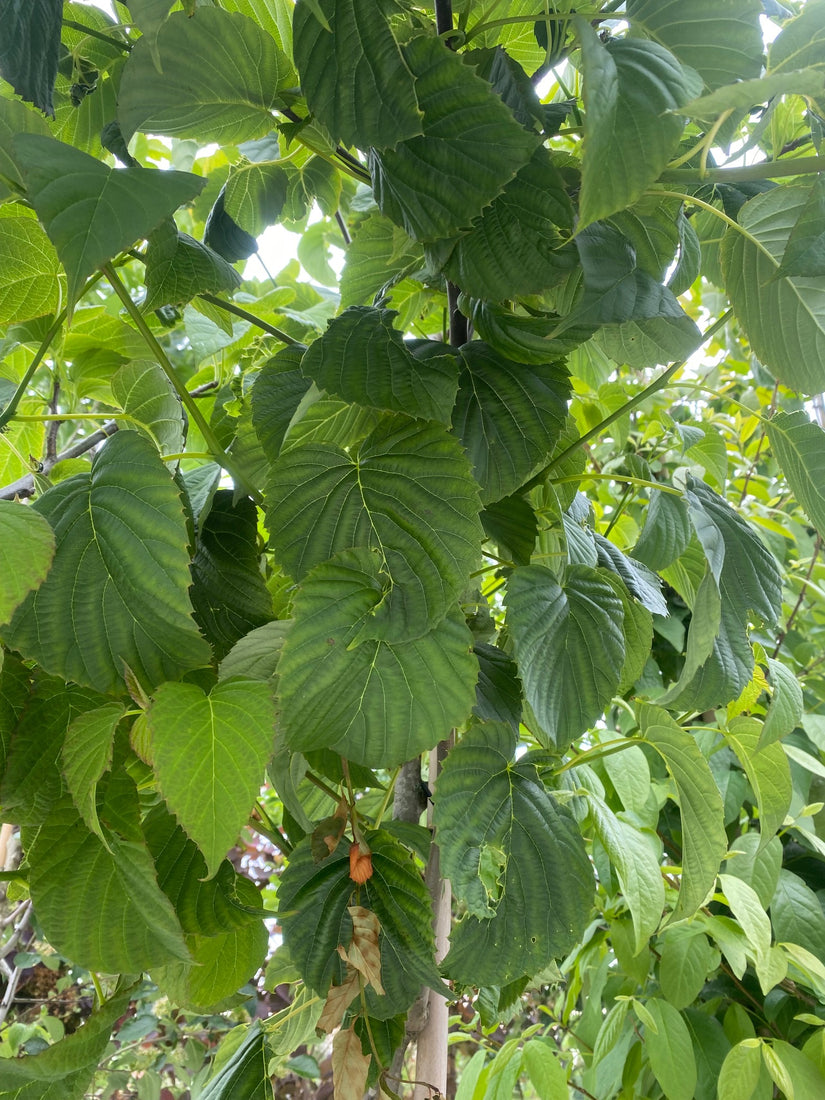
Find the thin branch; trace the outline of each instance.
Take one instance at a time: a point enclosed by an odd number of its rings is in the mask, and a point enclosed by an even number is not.
[[[718,183],[755,181],[823,172],[825,168],[825,156],[817,156],[781,161],[765,161],[750,165],[735,167],[710,168],[703,173],[695,169],[665,169],[658,178],[658,182],[688,184]]]
[[[57,438],[61,424],[58,419],[51,423],[47,432],[45,452],[45,460],[54,463],[57,452]],[[55,377],[53,384],[52,396],[48,407],[53,415],[58,415],[58,403],[60,388],[59,379]]]
[[[26,393],[31,381],[47,352],[52,341],[59,331],[66,319],[68,311],[64,309],[56,318],[40,345],[32,361],[11,398],[0,413],[0,431],[2,431],[13,418],[21,399]]]
[[[202,293],[197,296],[212,305],[247,321],[263,331],[289,345],[299,344],[300,342],[283,331],[272,325],[248,311],[233,302],[229,302],[208,293]]]
[[[88,36],[92,37],[111,45],[126,53],[130,53],[133,47],[131,43],[115,38],[79,22],[65,18],[62,20],[63,26],[68,27]]]
[[[348,247],[351,243],[351,237],[343,217],[339,209],[335,214],[335,218],[345,243]]]
[[[789,632],[802,605],[822,543],[822,536],[818,534],[815,541],[809,566],[806,574],[797,600],[790,614],[783,630],[779,632],[777,643],[771,657],[776,658]]]

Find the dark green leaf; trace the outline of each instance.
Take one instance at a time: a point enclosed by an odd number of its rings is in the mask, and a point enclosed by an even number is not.
[[[565,323],[563,330],[559,323],[561,319],[555,315],[530,316],[517,314],[493,303],[477,300],[466,301],[463,307],[472,321],[477,335],[507,357],[516,362],[538,365],[544,364],[555,357],[561,357],[590,338],[596,325]]]
[[[212,644],[219,659],[224,658],[234,644],[251,630],[262,625],[272,618],[272,600],[260,568],[260,551],[258,546],[257,511],[251,500],[243,497],[235,503],[233,490],[217,490],[208,515],[200,526],[192,568],[193,584],[191,595],[195,618]]]
[[[812,522],[820,532],[825,532],[825,432],[800,409],[790,413],[778,412],[769,421],[767,430],[771,447],[794,494]]]
[[[363,636],[393,639],[417,637],[440,621],[466,584],[466,578],[478,561],[481,538],[478,491],[459,443],[442,427],[396,414],[385,416],[362,444],[349,449],[321,443],[308,443],[283,453],[273,465],[267,493],[270,539],[283,566],[297,579],[341,549],[357,546],[372,547],[390,590],[363,623]]]
[[[536,123],[544,123],[543,107],[529,77],[520,64],[500,46],[492,48],[466,51],[462,56],[466,63],[472,65],[478,74],[488,80],[496,92],[511,110],[519,122],[529,130],[535,129]]]
[[[717,1086],[722,1064],[729,1049],[730,1045],[720,1022],[713,1016],[701,1009],[689,1007],[682,1013],[692,1041],[697,1073],[696,1100],[717,1100]]]
[[[633,556],[654,571],[660,571],[673,563],[686,549],[691,537],[690,519],[684,503],[680,498],[668,493],[654,492],[650,498],[642,532],[632,552]]]
[[[486,721],[510,724],[514,730],[518,730],[522,710],[521,687],[515,662],[497,646],[481,642],[475,645],[473,650],[479,662],[479,675],[476,691],[476,703],[473,711],[481,720]]]
[[[380,923],[381,978],[386,994],[378,997],[371,988],[367,993],[370,1015],[386,1020],[409,1007],[423,984],[440,992],[445,991],[433,959],[432,914],[429,895],[409,852],[390,834],[380,831],[365,836],[372,855],[373,875],[360,887],[358,904],[374,912]],[[352,938],[352,923],[346,907],[355,903],[356,885],[349,875],[349,857],[346,843],[320,865],[313,861],[309,838],[296,847],[279,882],[279,904],[285,912],[281,921],[285,942],[307,985],[323,998],[333,981],[340,985],[345,967],[336,950],[339,944],[347,948]]]
[[[443,874],[451,880],[454,892],[467,905],[468,915],[454,928],[444,969],[452,978],[466,985],[503,985],[526,974],[533,975],[570,949],[586,925],[592,900],[592,874],[581,837],[570,812],[555,802],[531,763],[513,763],[515,739],[511,726],[486,723],[471,728],[449,754],[438,780],[435,823]],[[500,872],[492,880],[483,873],[485,866],[497,866]]]
[[[405,228],[415,240],[432,240],[447,237],[470,226],[474,218],[502,191],[505,185],[529,159],[538,143],[537,135],[527,133],[484,79],[480,78],[437,38],[417,36],[402,48],[403,55],[416,80],[416,90],[423,115],[423,135],[400,143],[394,150],[371,151],[370,164],[376,199],[383,213]]]
[[[596,570],[582,564],[567,568],[562,585],[546,567],[532,566],[515,570],[509,581],[507,597],[508,622],[526,698],[551,744],[561,751],[599,718],[618,686],[625,658],[621,602],[610,583]]]
[[[282,349],[273,357],[265,362],[253,384],[251,393],[252,421],[264,452],[271,462],[279,456],[286,433],[292,420],[311,384],[301,371],[300,366],[305,350],[304,345],[291,345]]]
[[[14,140],[15,160],[25,180],[28,196],[55,247],[67,273],[70,303],[76,301],[86,279],[99,267],[141,238],[145,237],[181,205],[199,193],[206,181],[192,174],[170,171],[153,171],[141,168],[114,169],[70,146],[36,134],[19,134]]]
[[[373,767],[393,767],[434,746],[467,717],[472,706],[478,666],[471,652],[472,639],[462,616],[453,610],[428,634],[396,644],[362,638],[383,595],[376,555],[365,549],[340,552],[333,560],[317,566],[304,580],[294,602],[294,620],[279,662],[281,722],[291,749],[300,751],[328,746],[351,760]]]
[[[786,869],[781,869],[776,889],[769,903],[771,920],[774,936],[777,941],[798,944],[821,959],[825,956],[825,915],[819,898],[800,877]]]
[[[192,622],[188,591],[190,581],[186,529],[178,492],[165,465],[150,442],[135,432],[120,432],[108,440],[95,459],[90,473],[72,476],[45,493],[34,505],[54,527],[57,548],[52,568],[44,584],[20,606],[3,635],[5,643],[67,678],[108,693],[119,689],[125,664],[147,688],[207,663],[210,652]]]
[[[269,226],[278,221],[287,200],[288,168],[275,161],[258,163],[252,162],[240,166],[231,173],[223,189],[225,213],[244,231],[256,238]]]
[[[414,243],[402,229],[376,211],[372,211],[358,226],[352,236],[340,282],[341,302],[343,308],[353,305],[369,304],[391,280],[416,271],[423,266],[424,258],[420,246]]]
[[[268,1071],[269,1055],[260,1020],[256,1020],[246,1028],[240,1044],[235,1046],[230,1056],[221,1060],[219,1071],[208,1080],[200,1096],[200,1100],[272,1100],[273,1093]]]
[[[475,477],[481,487],[483,502],[496,501],[518,489],[539,464],[547,458],[557,442],[566,417],[569,392],[569,377],[563,363],[551,362],[533,366],[511,362],[482,341],[472,341],[458,349],[462,367],[453,425],[472,464]]]
[[[523,496],[512,495],[489,503],[481,513],[480,518],[486,535],[496,543],[500,550],[511,554],[516,565],[529,565],[538,532],[538,519],[532,507]]]
[[[7,0],[3,8],[4,33],[0,39],[0,75],[10,83],[21,98],[32,103],[50,117],[54,115],[53,95],[58,66],[62,19],[62,0]]]
[[[315,5],[299,0],[294,14],[294,56],[309,107],[334,138],[363,149],[371,147],[390,148],[422,132],[422,119],[418,104],[414,77],[389,27],[389,18],[398,10],[392,0],[316,0],[328,24],[323,26],[313,10]]]
[[[596,532],[594,535],[599,565],[614,572],[621,578],[631,595],[652,613],[664,616],[668,616],[668,607],[661,591],[661,583],[658,577],[644,565],[628,557],[613,543]]]
[[[205,292],[214,294],[235,289],[241,282],[240,276],[222,257],[206,245],[186,234],[178,231],[173,221],[169,219],[150,234],[146,258],[146,298],[142,308],[147,312],[163,305],[183,306],[197,294]]]
[[[219,194],[207,218],[204,234],[204,244],[230,264],[246,259],[258,250],[257,239],[240,227],[227,212],[225,208],[225,187]]]
[[[778,660],[768,657],[767,662],[771,687],[771,700],[766,712],[763,726],[759,741],[759,748],[767,746],[791,733],[801,723],[804,712],[804,699],[801,685],[793,670]]]

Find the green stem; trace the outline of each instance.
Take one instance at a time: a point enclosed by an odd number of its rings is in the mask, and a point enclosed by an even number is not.
[[[65,309],[58,315],[41,343],[35,356],[10,400],[0,413],[0,433],[14,416],[21,399],[25,394],[32,379],[47,352],[52,341],[59,331],[66,319],[69,310]]]
[[[225,301],[209,293],[201,293],[198,297],[224,311],[239,317],[245,320],[288,345],[300,344],[300,342],[288,334],[234,303]]]
[[[120,279],[111,264],[105,264],[102,269],[153,356],[174,388],[188,414],[200,431],[215,460],[230,474],[238,487],[246,493],[258,504],[262,503],[262,496],[258,491],[248,485],[244,476],[233,459],[225,452],[194,399],[177,376],[173,366]]]
[[[559,14],[542,11],[536,14],[506,17],[479,23],[465,33],[465,43],[477,36],[495,28],[524,23],[534,23],[538,21],[550,21],[562,23],[569,23],[572,16],[571,12]],[[598,19],[603,13],[598,10],[588,14],[577,9],[577,13],[588,19]]]
[[[394,793],[395,785],[401,770],[401,766],[397,767],[387,788],[386,792],[374,821],[374,828],[378,830]]]
[[[632,745],[639,744],[636,738],[623,738],[609,742],[605,745],[596,746],[583,752],[572,758],[554,770],[552,775],[558,775],[572,768],[595,759],[599,759],[623,750]]]
[[[557,478],[550,479],[552,484],[579,483],[586,481],[608,481],[627,484],[643,488],[649,488],[681,497],[683,495],[681,491],[672,487],[656,482],[630,476],[610,473],[584,473],[577,475],[567,475]]]
[[[741,225],[718,208],[707,202],[689,194],[675,191],[654,189],[644,193],[647,195],[677,198],[700,207],[715,216],[744,237],[754,246],[759,249],[768,256],[771,255],[764,246]]]
[[[95,29],[73,20],[64,18],[62,21],[63,25],[70,28],[111,45],[126,53],[131,53],[132,45],[101,32]]]
[[[666,169],[659,175],[659,181],[687,184],[698,184],[753,181],[825,172],[825,156],[815,156],[782,161],[766,161],[738,167],[723,167],[707,169],[704,173],[697,169]]]
[[[630,413],[665,386],[675,374],[685,366],[687,359],[672,364],[644,389],[557,455],[518,491],[523,494],[540,485],[551,471],[562,463],[570,455],[600,435],[604,430],[623,416]],[[706,330],[702,337],[700,347],[725,326],[734,314],[729,308]]]

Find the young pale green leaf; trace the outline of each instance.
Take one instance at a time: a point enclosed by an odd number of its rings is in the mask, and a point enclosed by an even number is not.
[[[90,473],[74,475],[43,494],[33,506],[50,522],[55,532],[57,549],[51,570],[41,587],[24,601],[3,633],[5,643],[69,679],[107,693],[119,690],[126,665],[146,688],[208,663],[209,651],[192,622],[188,591],[190,581],[186,529],[178,491],[153,444],[135,432],[120,432],[108,440],[95,459]]]
[[[656,1026],[655,1030],[645,1027],[645,1045],[652,1070],[667,1100],[693,1100],[697,1077],[697,1073],[690,1034],[680,1013],[667,1001],[657,998],[650,998],[646,1003],[646,1007]]]
[[[298,751],[329,747],[356,762],[372,767],[393,767],[434,746],[467,717],[473,705],[478,666],[471,652],[472,637],[461,615],[452,609],[433,630],[415,639],[394,644],[369,638],[365,630],[384,595],[376,555],[365,549],[343,551],[333,559],[316,567],[303,581],[294,602],[294,622],[288,634],[278,666],[281,725],[291,749]]]
[[[269,1055],[260,1019],[247,1026],[240,1044],[236,1042],[231,1054],[220,1061],[220,1069],[208,1079],[200,1095],[200,1100],[271,1100],[272,1088],[268,1071]]]
[[[508,624],[525,695],[551,745],[561,750],[597,720],[617,687],[625,659],[621,601],[600,571],[581,564],[567,568],[562,585],[551,571],[541,566],[518,568],[510,577],[506,599]]]
[[[380,924],[381,973],[386,995],[379,996],[369,988],[367,994],[370,1015],[384,1020],[408,1009],[423,984],[442,994],[445,990],[433,958],[432,911],[428,892],[408,850],[386,832],[378,831],[365,837],[371,852],[373,874],[360,888],[359,904],[374,913]],[[318,865],[313,859],[309,837],[295,848],[279,883],[279,902],[284,940],[307,985],[319,995],[325,996],[333,980],[338,984],[343,980],[344,966],[336,947],[348,947],[352,939],[352,918],[347,910],[357,886],[350,877],[350,859],[344,845]],[[302,909],[295,911],[299,901]]]
[[[746,883],[734,876],[726,874],[719,874],[719,881],[730,909],[745,935],[756,959],[757,971],[761,962],[767,958],[771,944],[771,927],[770,922],[754,890]]]
[[[513,763],[515,740],[512,727],[495,722],[472,726],[448,756],[438,780],[435,823],[443,873],[451,880],[455,893],[466,905],[469,914],[454,928],[444,971],[463,984],[502,986],[521,977],[538,973],[553,959],[568,951],[586,924],[592,896],[592,879],[583,842],[570,812],[551,798],[532,763]]]
[[[294,55],[309,108],[336,140],[363,148],[395,148],[399,143],[422,133],[422,114],[419,108],[414,77],[389,25],[389,18],[397,9],[391,0],[316,0],[326,22],[324,27],[308,0],[298,0],[294,18]]]
[[[672,920],[690,916],[702,905],[713,887],[719,864],[727,849],[722,800],[710,769],[694,739],[660,708],[644,704],[639,709],[639,722],[642,735],[662,756],[676,784],[681,814],[683,843],[682,858],[682,876],[678,900]]]
[[[423,135],[399,143],[395,149],[371,150],[370,167],[376,199],[382,212],[407,231],[415,240],[438,240],[470,227],[474,218],[501,193],[504,187],[528,161],[538,144],[538,137],[523,128],[487,82],[472,71],[440,39],[419,35],[401,48],[405,59],[416,80],[416,91],[423,114]]]
[[[474,340],[463,345],[458,352],[461,369],[453,426],[472,464],[474,476],[481,487],[481,497],[484,504],[497,501],[518,489],[539,464],[546,459],[557,443],[566,419],[570,386],[568,373],[562,362],[549,362],[534,366],[512,362],[483,342]]]
[[[25,186],[19,165],[17,163],[12,142],[13,137],[21,133],[32,133],[49,137],[49,128],[43,116],[13,96],[8,85],[0,85],[0,200],[4,200],[18,189],[22,191]]]
[[[440,242],[427,251],[431,266],[439,268],[468,295],[492,300],[512,299],[523,295],[538,294],[560,282],[575,267],[576,251],[565,247],[572,228],[572,209],[562,178],[544,147],[540,145],[531,159],[505,187],[503,191],[473,224],[469,232],[452,241]]]
[[[183,451],[185,440],[184,423],[180,400],[167,377],[160,366],[152,360],[133,360],[123,365],[111,378],[112,392],[124,413],[138,421],[138,425],[124,420],[120,426],[121,430],[144,428],[162,454],[177,453]]]
[[[540,1039],[530,1039],[524,1044],[522,1052],[523,1066],[540,1100],[565,1100],[569,1096],[567,1074],[555,1051],[555,1047]]]
[[[449,424],[458,385],[458,370],[454,357],[444,349],[444,354],[429,356],[424,363],[411,353],[399,330],[392,326],[398,314],[390,310],[354,306],[347,309],[330,323],[325,333],[310,346],[301,362],[301,370],[323,390],[348,402]]]
[[[79,965],[107,973],[134,973],[178,959],[189,959],[181,929],[169,899],[159,889],[151,856],[143,843],[107,834],[107,845],[87,829],[69,800],[63,802],[41,825],[27,855],[30,866],[30,892],[44,933],[56,948]]]
[[[582,16],[577,16],[575,21],[582,52],[583,91],[586,114],[579,229],[631,205],[660,174],[677,148],[683,129],[683,121],[675,112],[699,92],[701,87],[695,74],[684,70],[674,55],[658,43],[630,38],[615,38],[605,45]],[[611,166],[610,174],[604,173],[607,163]]]
[[[117,1022],[128,1009],[130,1000],[135,993],[134,985],[124,988],[120,987],[76,1031],[36,1054],[27,1054],[22,1057],[0,1059],[0,1094],[8,1100],[84,1100],[98,1064],[109,1044],[111,1033]]]
[[[2,500],[0,504],[0,573],[3,577],[3,583],[0,589],[0,622],[8,622],[13,613],[29,592],[43,582],[49,571],[55,552],[55,535],[45,518],[32,509],[15,502]]]
[[[760,826],[761,846],[765,846],[780,828],[789,809],[793,795],[793,786],[788,759],[781,745],[776,743],[760,746],[762,726],[758,719],[739,717],[731,720],[724,734],[742,764],[757,800]]]
[[[678,1011],[686,1008],[696,999],[703,988],[709,973],[718,961],[718,957],[705,935],[697,928],[679,925],[667,930],[657,943],[660,954],[659,967],[659,979],[662,991],[669,1004]]]
[[[802,878],[785,869],[780,869],[775,891],[769,902],[771,923],[775,940],[779,942],[798,944],[821,960],[825,955],[825,915],[818,897]]]
[[[36,220],[28,217],[0,217],[0,323],[6,324],[57,312],[61,301],[61,281],[58,258],[53,245]]]
[[[825,433],[818,425],[811,421],[803,410],[797,410],[789,413],[777,412],[768,423],[767,430],[771,448],[795,496],[816,528],[821,532],[825,531]]]
[[[763,57],[763,38],[759,20],[763,8],[758,0],[730,0],[722,6],[714,0],[630,0],[626,11],[633,32],[643,34],[670,50],[682,64],[696,70],[710,89],[760,75]]]
[[[260,569],[260,555],[258,547],[257,509],[251,500],[242,497],[236,501],[233,490],[218,490],[215,494],[208,516],[200,523],[192,567],[193,584],[191,594],[195,617],[221,660],[232,646],[252,630],[263,625],[273,617],[272,598]]]
[[[761,1052],[761,1042],[756,1039],[746,1039],[731,1048],[722,1065],[718,1083],[718,1100],[751,1100],[760,1084],[760,1077],[766,1074],[763,1067]]]
[[[728,229],[722,242],[721,258],[727,291],[736,315],[746,332],[754,353],[788,387],[810,394],[825,391],[825,371],[821,365],[825,356],[825,284],[821,279],[776,277],[792,231],[810,198],[810,187],[803,185],[786,185],[758,195],[743,206],[739,214],[740,230]]]
[[[14,140],[15,158],[24,178],[28,196],[49,236],[67,273],[69,301],[75,303],[86,279],[99,267],[149,233],[183,203],[191,199],[201,191],[206,181],[188,173],[169,171],[160,172],[140,168],[114,169],[68,145],[36,134],[20,134]]]
[[[258,681],[235,679],[219,682],[207,696],[194,684],[164,683],[155,693],[147,716],[152,737],[154,765],[161,791],[180,824],[203,853],[210,877],[217,872],[228,849],[233,845],[254,804],[263,779],[265,767],[273,751],[275,710],[268,684]]]
[[[253,20],[241,14],[205,6],[190,19],[184,12],[174,12],[159,30],[154,49],[148,40],[140,38],[131,52],[122,75],[118,97],[118,118],[127,141],[137,130],[180,137],[193,137],[202,142],[240,142],[264,135],[273,128],[272,110],[279,101],[278,93],[292,67],[273,39]],[[156,69],[156,58],[162,71]]]
[[[252,979],[265,960],[268,946],[268,933],[263,921],[256,921],[210,937],[188,933],[184,939],[191,958],[190,962],[175,962],[153,969],[151,976],[162,992],[176,1004],[203,1013],[218,1010]],[[247,881],[254,898],[259,898],[256,889]]]
[[[825,1076],[814,1062],[801,1051],[784,1040],[776,1039],[770,1045],[764,1044],[762,1048],[763,1060],[773,1080],[783,1091],[784,1095],[795,1100],[805,1100],[825,1095]]]
[[[207,292],[213,294],[236,289],[241,284],[241,278],[228,262],[206,245],[177,229],[172,219],[163,222],[150,236],[146,256],[146,299],[143,305],[144,312],[168,305],[183,306],[197,294]]]
[[[67,786],[77,809],[88,829],[106,843],[97,814],[96,800],[97,784],[111,763],[115,730],[125,710],[123,703],[109,703],[102,707],[79,715],[68,725],[62,750],[63,772]]]
[[[421,636],[441,621],[454,600],[463,592],[468,576],[478,562],[482,536],[478,490],[459,442],[440,425],[416,421],[400,414],[386,415],[361,445],[349,449],[324,443],[306,443],[282,454],[272,466],[266,495],[272,544],[281,563],[297,580],[340,550],[356,546],[371,548],[390,588],[363,625],[364,636],[394,641]]]

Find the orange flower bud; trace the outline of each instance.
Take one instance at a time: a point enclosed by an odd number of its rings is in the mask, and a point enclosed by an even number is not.
[[[371,855],[369,851],[364,852],[358,842],[351,844],[349,856],[350,860],[350,870],[349,875],[352,880],[358,884],[362,884],[372,877],[373,871]]]

